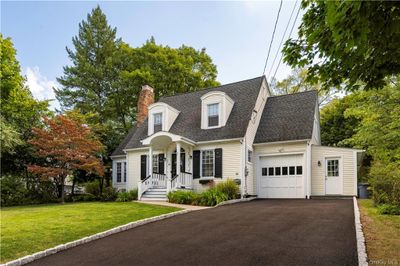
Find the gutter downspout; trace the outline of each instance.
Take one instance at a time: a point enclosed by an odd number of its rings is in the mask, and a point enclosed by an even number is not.
[[[307,169],[306,174],[307,172],[306,181],[306,198],[309,199],[310,199],[311,195],[311,187],[312,169],[312,146],[311,141],[308,141],[307,145],[306,154],[306,163]]]
[[[247,191],[246,186],[246,160],[245,162],[246,154],[246,142],[245,138],[244,138],[240,141],[242,146],[241,159],[241,197],[244,198]]]

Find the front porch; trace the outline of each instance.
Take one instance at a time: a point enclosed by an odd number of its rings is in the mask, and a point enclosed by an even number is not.
[[[161,131],[156,133],[142,141],[143,145],[148,146],[148,154],[141,157],[141,179],[138,183],[138,200],[142,200],[146,199],[153,200],[165,200],[167,192],[179,189],[193,189],[192,160],[193,149],[194,143],[182,137],[166,132]]]

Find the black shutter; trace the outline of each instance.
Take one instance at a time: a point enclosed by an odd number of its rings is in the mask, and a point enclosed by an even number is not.
[[[199,150],[195,150],[194,152],[193,150],[193,178],[195,179],[200,178],[200,152]]]
[[[186,166],[185,161],[185,153],[181,153],[181,172],[185,172],[185,164]]]
[[[147,155],[141,155],[141,180],[145,179],[146,178],[147,166]]]
[[[220,148],[216,149],[215,150],[215,177],[222,178],[222,149]]]
[[[158,155],[159,157],[158,165],[159,167],[159,174],[164,174],[164,154],[160,154]]]
[[[174,153],[173,152],[172,157],[171,172],[173,178],[176,174],[176,153]]]

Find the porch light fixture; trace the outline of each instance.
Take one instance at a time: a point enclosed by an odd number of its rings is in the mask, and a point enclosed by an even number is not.
[[[318,161],[318,165],[320,168],[321,164],[321,161]]]

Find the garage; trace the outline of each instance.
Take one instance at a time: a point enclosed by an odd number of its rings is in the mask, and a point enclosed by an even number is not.
[[[259,172],[260,178],[258,196],[262,198],[305,198],[304,187],[304,165],[303,154],[296,154],[294,155],[264,156],[260,157]]]

